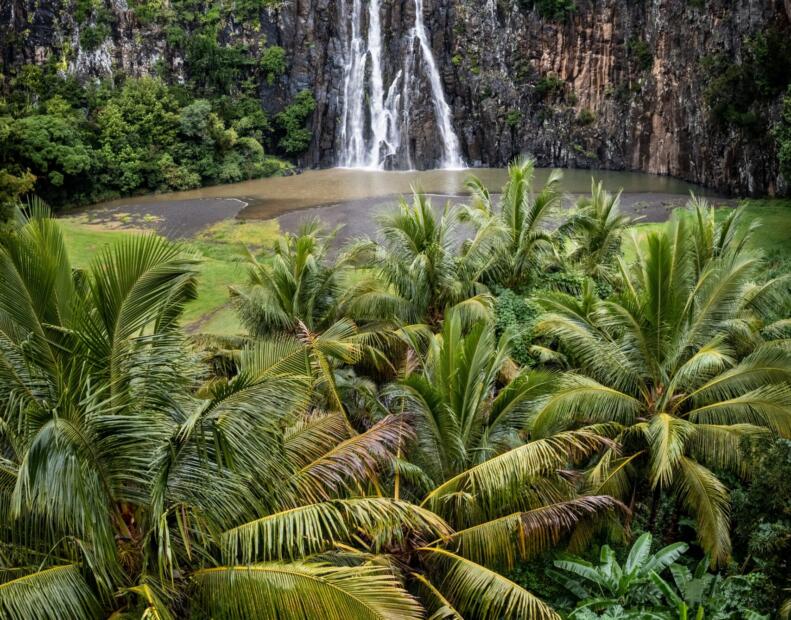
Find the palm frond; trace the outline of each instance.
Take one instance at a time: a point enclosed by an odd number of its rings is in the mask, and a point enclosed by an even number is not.
[[[386,569],[374,566],[337,567],[327,564],[283,563],[254,564],[249,566],[224,566],[196,571],[192,576],[198,599],[211,616],[220,620],[247,620],[251,618],[273,618],[301,620],[305,618],[322,618],[328,620],[346,620],[353,618],[363,620],[406,620],[423,618],[423,612],[416,600],[406,592],[396,578]]]
[[[335,446],[329,451],[301,468],[292,482],[300,491],[313,501],[321,501],[329,499],[332,494],[356,488],[358,484],[376,481],[383,466],[391,462],[398,445],[410,436],[410,429],[403,418],[388,416],[363,433],[352,437]]]
[[[320,458],[338,444],[349,438],[349,429],[345,416],[338,412],[321,412],[300,418],[295,424],[285,429],[284,436],[284,448],[291,462],[301,468]]]
[[[654,488],[658,487],[666,488],[672,483],[674,474],[685,452],[687,438],[694,433],[694,425],[688,421],[663,413],[654,416],[646,429],[646,433],[651,455],[651,477]]]
[[[425,540],[435,537],[447,538],[451,531],[444,521],[429,511],[407,502],[388,498],[367,497],[338,500],[299,507],[266,516],[224,532],[222,536],[223,555],[228,561],[246,564],[259,560],[293,560],[315,554],[325,550],[335,543],[351,543],[356,536],[376,537],[378,544],[389,544],[404,531],[409,531]]]
[[[526,512],[516,513],[461,530],[452,535],[441,545],[472,561],[492,568],[503,567],[510,568],[519,560],[527,560],[548,550],[557,544],[563,535],[569,534],[581,520],[595,516],[600,513],[626,509],[620,502],[608,496],[585,496],[530,510]]]
[[[502,500],[505,495],[511,496],[519,489],[523,488],[526,482],[551,472],[590,454],[607,445],[607,440],[593,430],[582,429],[559,433],[549,438],[535,440],[490,459],[463,472],[441,484],[424,498],[422,505],[443,516],[456,512],[450,498],[463,494],[470,495],[475,506],[485,514],[502,505]],[[464,508],[472,512],[472,504]]]
[[[12,580],[0,583],[0,615],[11,620],[21,620],[35,618],[45,620],[82,620],[99,617],[100,605],[76,565],[63,565],[44,569]]]
[[[678,482],[680,498],[687,509],[694,517],[697,523],[697,535],[702,547],[712,557],[712,563],[716,565],[724,563],[730,555],[729,514],[729,498],[728,491],[712,472],[693,460],[683,456],[679,461],[681,478]]]
[[[545,603],[526,590],[501,575],[474,562],[443,549],[424,547],[420,552],[430,566],[430,575],[437,576],[431,580],[436,587],[452,604],[462,614],[482,620],[499,620],[503,618],[528,618],[536,620],[559,620],[560,616]]]

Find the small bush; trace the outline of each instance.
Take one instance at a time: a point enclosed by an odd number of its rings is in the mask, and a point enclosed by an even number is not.
[[[631,60],[638,69],[642,71],[650,70],[653,65],[653,56],[647,42],[643,39],[633,38],[627,43],[627,50]]]
[[[517,110],[510,110],[506,115],[505,121],[507,126],[511,128],[515,128],[518,127],[522,119],[522,115],[521,111]]]
[[[575,0],[520,0],[520,3],[526,8],[535,10],[542,17],[549,20],[558,21],[566,19],[577,10]]]
[[[593,112],[589,109],[585,108],[580,111],[576,119],[578,124],[585,126],[592,124],[595,120],[595,116]]]
[[[281,46],[269,46],[264,52],[259,63],[261,68],[264,73],[267,84],[272,85],[277,78],[285,73],[287,65],[286,62],[286,52]]]
[[[538,96],[543,99],[558,95],[563,93],[565,82],[554,74],[550,73],[541,77],[536,84],[535,91]]]
[[[498,335],[509,329],[514,333],[514,339],[512,345],[512,358],[521,365],[526,366],[533,365],[534,361],[529,349],[532,343],[533,330],[538,317],[541,313],[541,309],[539,305],[509,289],[502,289],[495,300],[495,324]]]

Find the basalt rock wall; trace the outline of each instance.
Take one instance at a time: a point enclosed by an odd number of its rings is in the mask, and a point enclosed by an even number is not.
[[[736,194],[785,193],[789,188],[778,172],[777,149],[770,129],[780,115],[781,94],[756,103],[757,124],[749,130],[715,121],[704,96],[709,80],[705,60],[715,57],[741,63],[753,38],[769,31],[791,35],[791,2],[787,0],[578,0],[573,11],[549,18],[530,0],[422,0],[424,21],[463,157],[471,165],[501,166],[519,154],[531,154],[542,165],[638,170],[675,176]],[[286,73],[270,84],[262,80],[259,87],[262,106],[274,113],[299,90],[312,89],[318,104],[312,120],[313,140],[301,163],[306,166],[330,166],[338,163],[344,98],[343,86],[351,0],[285,0],[276,6],[263,2],[256,19],[226,19],[217,35],[222,44],[246,43],[253,55],[267,44],[284,47],[288,62]],[[59,0],[6,0],[0,10],[3,62],[6,67],[44,62],[54,54],[63,55],[63,70],[87,79],[118,74],[137,76],[161,72],[163,65],[172,80],[190,80],[189,69],[181,52],[169,43],[166,31],[155,23],[143,25],[136,15],[136,0],[106,0],[106,8],[115,15],[109,38],[90,53],[80,49],[80,28],[73,16],[73,4]],[[424,74],[418,74],[408,103],[409,121],[401,140],[408,145],[409,163],[417,167],[435,166],[442,156],[430,86]],[[388,88],[402,71],[418,3],[413,0],[380,0],[384,88]],[[402,156],[389,163],[393,168],[406,165]]]

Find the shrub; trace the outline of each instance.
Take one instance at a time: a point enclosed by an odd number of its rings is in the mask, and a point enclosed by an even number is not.
[[[99,48],[105,40],[109,38],[111,34],[110,27],[106,24],[101,23],[94,26],[85,27],[80,34],[80,44],[83,50],[87,52],[93,51]]]
[[[534,325],[542,311],[538,304],[520,295],[509,289],[502,289],[495,299],[494,311],[496,331],[498,335],[510,329],[514,335],[514,339],[512,343],[512,358],[521,365],[526,366],[533,365],[534,359],[530,352],[530,347],[532,343]]]
[[[541,77],[536,84],[535,89],[536,94],[541,98],[546,98],[557,95],[562,94],[565,84],[566,83],[554,74],[550,73]]]
[[[542,17],[549,20],[560,21],[566,19],[577,10],[576,3],[572,0],[520,0],[520,4],[526,8],[535,10]]]
[[[653,62],[653,56],[647,42],[642,39],[634,38],[629,40],[627,47],[629,54],[636,67],[640,70],[645,71],[651,69]]]
[[[585,108],[580,111],[576,119],[578,124],[585,126],[592,124],[595,120],[595,116],[593,112],[589,109]]]
[[[263,52],[259,65],[264,73],[267,84],[271,85],[275,83],[276,78],[284,74],[286,70],[286,66],[285,50],[279,46],[270,46]]]
[[[316,105],[315,99],[310,91],[304,90],[297,95],[293,103],[276,116],[276,122],[283,134],[278,144],[287,153],[292,155],[302,153],[308,148],[312,136],[310,130],[305,127],[306,122],[315,109]]]
[[[505,121],[507,126],[513,128],[518,127],[521,122],[522,118],[522,114],[520,110],[510,110],[506,115]]]

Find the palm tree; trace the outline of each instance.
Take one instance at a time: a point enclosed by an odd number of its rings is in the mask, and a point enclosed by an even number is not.
[[[373,272],[351,288],[346,298],[345,312],[356,319],[365,320],[393,319],[410,324],[421,323],[437,326],[447,308],[456,306],[473,319],[488,315],[491,301],[486,288],[480,282],[480,277],[489,264],[489,257],[497,238],[488,230],[481,230],[473,240],[460,244],[457,212],[447,205],[438,219],[427,197],[416,192],[411,206],[402,198],[397,212],[379,218],[381,243],[367,239],[356,242],[347,250]]]
[[[591,194],[580,199],[577,203],[577,211],[558,229],[561,235],[571,240],[573,247],[567,259],[574,264],[579,264],[586,275],[597,278],[608,275],[615,265],[615,259],[620,253],[622,238],[625,231],[633,222],[631,218],[620,211],[620,192],[614,195],[604,190],[603,183],[592,181]]]
[[[725,561],[730,551],[727,489],[711,468],[744,473],[747,465],[739,450],[741,440],[768,432],[791,436],[791,356],[785,340],[771,341],[762,337],[763,318],[788,292],[787,279],[755,283],[761,276],[761,260],[745,251],[741,236],[714,234],[717,244],[701,244],[698,240],[712,237],[700,226],[712,224],[698,209],[667,224],[662,232],[650,234],[639,248],[632,270],[620,259],[621,292],[612,300],[599,301],[588,286],[581,300],[558,293],[541,300],[547,311],[536,330],[557,345],[575,371],[566,373],[557,392],[544,400],[528,427],[538,437],[591,424],[613,423],[623,451],[606,449],[590,473],[593,491],[635,500],[646,482],[654,494],[654,507],[661,493],[671,492],[696,521],[699,541],[717,564]],[[740,241],[724,242],[725,237]]]
[[[392,402],[391,409],[407,411],[414,416],[419,448],[411,458],[436,485],[444,480],[505,451],[523,444],[525,438],[519,434],[525,429],[531,404],[549,391],[554,381],[552,374],[520,372],[510,358],[512,335],[508,332],[497,338],[490,321],[477,321],[466,330],[458,312],[452,311],[446,315],[440,334],[429,336],[428,344],[418,363],[413,362],[407,366],[401,380],[385,389],[384,397]],[[402,333],[413,351],[422,351],[422,343],[406,331]]]
[[[24,222],[0,248],[0,615],[10,618],[86,619],[114,613],[115,617],[314,618],[420,619],[428,608],[437,617],[557,617],[546,605],[492,568],[548,548],[579,521],[616,505],[609,497],[557,497],[556,471],[601,447],[601,438],[591,430],[573,431],[512,449],[444,481],[422,498],[422,506],[401,497],[400,481],[410,468],[398,458],[412,440],[408,414],[387,415],[362,434],[352,431],[341,412],[316,409],[315,351],[327,351],[290,335],[258,341],[240,352],[235,377],[204,381],[177,326],[183,304],[194,295],[196,263],[179,247],[153,236],[132,238],[102,252],[85,272],[72,271],[59,228],[53,220],[38,215]]]
[[[479,179],[472,177],[466,184],[474,200],[464,211],[463,219],[473,224],[480,233],[484,231],[497,231],[498,243],[493,246],[494,255],[485,272],[486,281],[509,288],[523,287],[527,284],[537,268],[541,259],[554,245],[549,219],[554,208],[560,205],[562,194],[560,189],[561,171],[553,171],[541,191],[534,194],[533,187],[535,171],[535,160],[522,158],[509,165],[508,170],[509,180],[503,188],[500,209],[496,206],[494,198]]]
[[[6,240],[0,254],[0,412],[3,423],[0,433],[0,550],[0,611],[7,618],[91,618],[103,611],[145,609],[148,617],[173,617],[188,606],[188,593],[222,616],[229,601],[240,601],[263,616],[304,617],[306,607],[330,617],[334,609],[368,609],[359,617],[415,617],[419,606],[390,575],[373,566],[331,567],[309,562],[280,562],[293,552],[282,549],[272,561],[241,567],[223,564],[223,532],[260,515],[290,514],[316,500],[323,520],[333,517],[339,529],[359,518],[385,526],[397,514],[424,514],[410,506],[379,500],[325,505],[327,500],[366,486],[403,432],[401,422],[389,417],[364,434],[352,436],[336,419],[313,432],[309,450],[303,447],[311,433],[304,415],[311,396],[307,357],[284,348],[244,352],[235,378],[215,381],[194,392],[200,378],[176,326],[181,307],[194,293],[196,263],[178,247],[155,237],[135,237],[101,253],[86,272],[72,272],[59,229],[52,219],[33,217]],[[411,530],[407,519],[398,518],[398,535]],[[435,536],[437,519],[420,524]],[[238,606],[225,617],[250,617]],[[287,595],[298,590],[299,601]]]
[[[326,329],[334,320],[346,265],[343,260],[331,261],[328,256],[334,234],[327,234],[318,220],[305,221],[296,234],[287,233],[278,237],[271,249],[271,256],[262,261],[248,251],[249,281],[246,286],[231,288],[231,295],[242,323],[252,336],[262,336],[282,331],[296,332],[300,322],[312,331]]]

